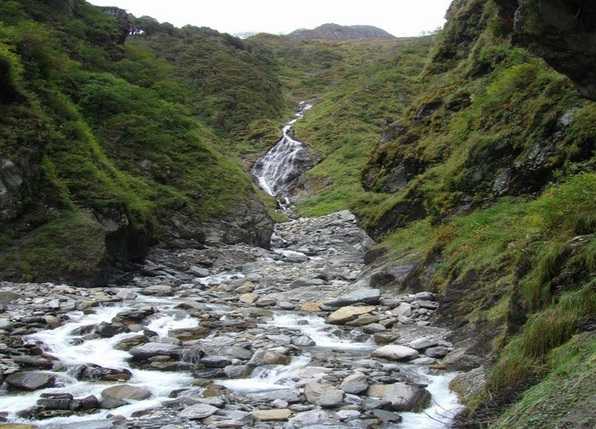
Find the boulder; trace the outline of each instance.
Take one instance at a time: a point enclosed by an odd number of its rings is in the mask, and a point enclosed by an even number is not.
[[[449,352],[449,348],[442,346],[436,346],[438,347],[434,347],[428,348],[425,352],[425,354],[429,357],[438,359],[441,358],[445,357]]]
[[[155,356],[163,356],[176,357],[176,358],[180,356],[180,348],[174,344],[164,343],[158,343],[152,342],[131,348],[129,352],[135,360],[146,360]]]
[[[96,334],[103,338],[110,338],[114,336],[119,334],[128,332],[128,327],[121,323],[111,323],[103,322],[96,326],[95,331]]]
[[[330,385],[312,382],[305,385],[304,392],[305,396],[308,402],[318,405],[324,408],[330,408],[340,406],[343,402],[344,392]]]
[[[414,301],[412,304],[421,308],[432,310],[435,310],[439,308],[439,303],[434,301],[420,300],[422,301]]]
[[[303,336],[294,337],[292,338],[291,343],[297,346],[302,347],[311,347],[316,345],[315,341],[310,337],[305,335],[301,335]]]
[[[152,396],[151,392],[147,389],[143,387],[134,386],[130,385],[116,385],[103,390],[101,394],[102,398],[102,403],[104,400],[111,402],[111,401],[128,403],[129,400],[136,401],[144,400],[149,398]]]
[[[389,345],[383,346],[375,350],[372,354],[375,357],[391,360],[400,361],[406,361],[414,359],[418,357],[419,353],[414,349],[409,347],[398,345],[391,344]]]
[[[105,368],[98,365],[87,364],[85,365],[81,365],[73,369],[74,375],[78,380],[89,381],[101,381],[118,382],[127,381],[132,377],[132,373],[126,369],[117,369]]]
[[[33,391],[54,386],[56,379],[54,375],[42,372],[17,372],[6,377],[5,381],[9,388],[17,390]]]
[[[173,295],[173,289],[171,286],[165,285],[153,285],[143,289],[143,294],[153,296],[158,296],[162,297],[169,296]]]
[[[290,357],[278,351],[272,350],[265,350],[261,349],[254,353],[254,354],[248,363],[248,365],[254,366],[271,365],[288,365],[290,362]]]
[[[339,388],[346,393],[353,394],[358,394],[363,392],[368,389],[368,383],[366,375],[359,372],[355,372],[344,379]]]
[[[241,295],[240,294],[239,300],[240,302],[251,305],[255,303],[258,299],[258,295],[254,293],[246,293]]]
[[[218,411],[218,408],[208,404],[197,404],[186,408],[178,414],[181,417],[186,418],[192,420],[198,420],[206,418],[214,414]]]
[[[350,321],[355,319],[361,315],[370,313],[375,310],[376,307],[372,306],[347,306],[339,309],[332,313],[328,317],[328,322],[335,324],[344,324]]]
[[[402,302],[393,310],[397,316],[399,316],[407,318],[411,317],[413,312],[411,304],[404,302]]]
[[[331,307],[340,307],[349,306],[355,304],[376,304],[380,301],[381,295],[381,291],[378,289],[370,289],[360,289],[353,292],[347,295],[341,296],[332,300],[325,302],[324,304]]]
[[[439,344],[439,340],[437,338],[429,337],[422,337],[424,338],[420,338],[413,341],[408,344],[409,347],[418,350],[424,350],[428,348],[433,347]]]
[[[232,361],[226,357],[222,356],[206,356],[200,359],[200,363],[204,365],[205,367],[210,368],[224,368],[232,364]]]
[[[402,383],[396,383],[384,385],[379,384],[370,386],[367,392],[368,396],[380,398],[384,401],[389,404],[389,408],[394,411],[402,411],[407,412],[409,411],[418,412],[424,409],[430,401],[431,396],[429,392],[421,386]]]

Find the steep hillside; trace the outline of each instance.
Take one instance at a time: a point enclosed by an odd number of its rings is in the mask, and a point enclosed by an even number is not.
[[[180,87],[175,99],[189,106],[192,112],[217,131],[239,136],[253,121],[265,118],[281,121],[281,115],[285,110],[281,85],[274,67],[274,59],[271,52],[256,45],[208,28],[186,27],[179,29],[167,24],[160,24],[152,18],[144,17],[133,19],[133,24],[138,34],[130,38],[126,46],[132,60],[138,60],[140,55],[149,50],[158,58],[172,66],[167,79],[170,83],[176,82]],[[149,71],[131,67],[125,71],[127,79],[142,86],[153,84],[155,79]],[[142,62],[136,62],[137,67],[142,67]]]
[[[158,57],[159,49],[149,49],[156,36],[147,28],[145,39],[121,45],[133,25],[125,14],[93,7],[80,0],[45,2],[11,0],[0,5],[0,110],[1,186],[0,275],[2,279],[81,282],[87,284],[104,281],[116,268],[143,257],[150,244],[157,242],[195,247],[206,240],[239,241],[268,245],[272,224],[248,176],[237,161],[220,151],[227,146],[223,134],[245,127],[252,118],[277,116],[281,100],[274,80],[261,71],[259,55],[245,51],[241,41],[205,30],[187,29],[168,37],[189,37],[197,44],[221,46],[221,55],[197,60],[197,67],[207,60],[219,73],[199,83],[193,77],[174,79],[184,66]],[[255,74],[235,83],[233,94],[221,94],[208,85],[228,85],[227,76],[239,74],[239,68],[248,68]],[[226,109],[233,109],[237,114],[220,123],[215,116],[226,115]],[[218,130],[214,131],[196,119],[197,112]],[[252,107],[236,108],[249,99]]]
[[[344,26],[336,24],[328,23],[311,30],[307,29],[296,30],[288,35],[289,39],[302,40],[317,40],[336,41],[359,40],[372,40],[395,39],[395,36],[382,29],[372,26],[362,25]]]

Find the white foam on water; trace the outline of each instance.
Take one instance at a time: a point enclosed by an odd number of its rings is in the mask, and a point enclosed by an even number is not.
[[[78,328],[111,321],[118,313],[129,309],[129,306],[98,307],[95,313],[86,315],[81,312],[74,312],[69,314],[71,321],[56,329],[40,331],[27,337],[27,342],[40,343],[47,353],[57,357],[67,368],[83,364],[93,364],[115,369],[127,369],[132,372],[132,377],[126,384],[144,387],[151,391],[152,397],[147,400],[135,402],[113,410],[103,410],[90,415],[48,419],[35,424],[45,427],[58,427],[62,424],[72,424],[78,422],[92,421],[103,418],[110,414],[129,416],[136,411],[148,409],[157,406],[168,397],[173,390],[192,386],[193,377],[185,372],[168,372],[132,369],[126,360],[131,357],[128,352],[114,349],[115,345],[123,339],[138,335],[138,333],[123,333],[110,338],[91,339],[80,344],[73,344],[73,341],[82,338],[72,333]],[[7,412],[12,421],[25,421],[14,417],[18,412],[34,406],[43,393],[70,393],[76,398],[93,395],[100,399],[102,391],[111,386],[125,383],[95,383],[79,381],[70,376],[66,372],[56,373],[58,387],[44,389],[29,393],[15,394],[0,394],[0,411]],[[198,321],[189,317],[177,317],[167,314],[151,322],[154,330],[166,337],[169,330],[193,327],[198,326]]]
[[[424,376],[428,381],[427,390],[432,394],[431,405],[420,413],[401,413],[402,421],[397,427],[400,429],[443,429],[451,427],[453,420],[463,408],[458,399],[457,395],[449,389],[449,384],[457,375],[457,373],[449,373],[437,375],[432,375],[424,372],[420,369],[418,372]]]
[[[289,389],[295,386],[295,379],[301,370],[309,364],[311,359],[309,355],[302,355],[292,359],[290,365],[278,365],[270,367],[260,367],[255,369],[249,378],[225,380],[215,382],[237,393],[254,393]]]
[[[373,341],[365,342],[355,342],[348,340],[339,338],[330,332],[332,328],[324,319],[318,316],[310,315],[302,315],[287,313],[274,313],[272,320],[265,324],[272,326],[297,330],[310,337],[315,343],[317,347],[348,351],[371,350],[375,347]]]
[[[199,283],[205,286],[216,285],[228,283],[233,280],[240,280],[245,278],[245,275],[241,273],[224,273],[220,274],[214,275],[198,279]]]
[[[181,318],[178,314],[169,314],[153,320],[148,324],[147,328],[152,331],[158,334],[160,338],[168,337],[169,331],[180,329],[191,329],[199,326],[199,321],[195,318],[191,317],[187,315]]]

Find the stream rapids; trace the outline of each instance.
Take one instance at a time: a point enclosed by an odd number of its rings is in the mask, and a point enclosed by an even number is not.
[[[66,285],[40,284],[15,284],[0,281],[0,381],[0,421],[31,424],[43,428],[321,428],[370,428],[429,429],[449,427],[461,407],[448,385],[457,374],[436,370],[453,349],[447,330],[431,325],[439,303],[431,292],[399,295],[373,287],[363,259],[373,243],[347,210],[319,218],[301,218],[277,225],[270,250],[243,245],[177,250],[153,249],[141,272],[126,287],[78,288]],[[257,163],[253,172],[263,189],[288,204],[291,184],[303,171],[306,148],[290,135],[291,126],[305,115],[310,105],[303,103],[293,121],[284,127],[281,141]]]

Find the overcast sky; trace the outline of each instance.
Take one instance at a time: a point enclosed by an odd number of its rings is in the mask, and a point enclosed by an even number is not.
[[[105,6],[115,6],[125,9],[136,16],[149,15],[162,22],[166,21],[180,27],[187,24],[210,27],[222,32],[234,33],[251,32],[287,33],[299,28],[313,28],[324,23],[332,22],[344,25],[372,25],[380,27],[397,36],[416,36],[425,31],[431,31],[444,24],[444,15],[452,0],[90,0],[93,4]]]

